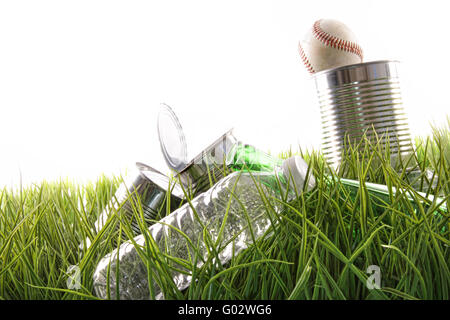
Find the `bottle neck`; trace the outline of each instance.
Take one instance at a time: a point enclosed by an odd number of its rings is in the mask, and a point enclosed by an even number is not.
[[[297,175],[293,175],[283,166],[284,160],[279,159],[259,150],[252,146],[238,141],[236,141],[229,153],[227,159],[227,166],[234,171],[248,172],[255,175],[259,176],[259,180],[265,185],[276,192],[282,199],[289,201],[296,199],[298,195],[302,193],[303,189],[298,189],[297,184],[294,180]]]
[[[227,161],[232,169],[236,171],[240,170],[245,171],[272,172],[276,167],[281,167],[282,161],[264,152],[259,150],[252,146],[241,142],[237,142],[233,147],[230,153]]]

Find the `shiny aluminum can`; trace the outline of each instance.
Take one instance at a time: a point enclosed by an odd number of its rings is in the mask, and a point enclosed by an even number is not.
[[[152,223],[165,215],[167,210],[171,212],[179,207],[184,197],[182,190],[177,184],[171,182],[168,177],[155,169],[143,163],[137,162],[124,179],[107,206],[100,215],[95,224],[95,231],[99,232],[113,213],[119,213],[122,221],[128,221],[134,234],[137,235],[141,233],[137,217],[134,215],[142,209],[143,217],[146,224],[151,225]],[[170,201],[167,201],[167,196],[170,196]],[[170,208],[167,208],[167,203],[170,203]]]
[[[370,141],[381,141],[383,147],[389,144],[389,149],[394,160],[399,154],[402,158],[410,156],[414,152],[410,132],[407,116],[403,108],[398,70],[400,62],[391,60],[383,60],[350,65],[322,71],[312,75],[316,86],[321,115],[322,129],[322,150],[327,161],[331,166],[336,167],[341,163],[343,150],[350,145],[355,146],[359,144],[359,149],[364,147],[363,141],[364,135]]]
[[[187,193],[192,196],[205,191],[219,180],[227,174],[227,161],[229,154],[238,141],[233,133],[234,129],[230,129],[221,136],[196,156],[192,160],[188,161],[188,150],[185,136],[180,122],[177,116],[170,106],[161,103],[157,123],[158,135],[162,153],[169,168],[176,173],[176,177],[186,189]]]
[[[179,177],[182,184],[189,187],[189,189],[194,191],[194,194],[205,191],[215,183],[226,175],[228,165],[227,160],[233,147],[238,141],[233,134],[233,129],[231,129],[215,141],[190,161],[183,170],[179,172]]]

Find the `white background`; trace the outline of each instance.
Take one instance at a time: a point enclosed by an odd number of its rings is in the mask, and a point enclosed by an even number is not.
[[[340,20],[353,30],[364,50],[366,61],[392,59],[402,61],[401,77],[403,98],[413,135],[424,135],[430,132],[429,120],[441,125],[449,111],[449,39],[450,21],[445,1],[272,1],[94,1],[16,1],[0,1],[0,186],[13,186],[65,177],[77,181],[95,181],[101,173],[118,174],[138,160],[169,173],[160,151],[156,127],[156,117],[160,101],[171,105],[179,117],[185,132],[190,158],[233,126],[237,129],[241,140],[273,153],[301,147],[320,149],[320,121],[314,86],[297,53],[297,43],[317,19],[328,18]]]

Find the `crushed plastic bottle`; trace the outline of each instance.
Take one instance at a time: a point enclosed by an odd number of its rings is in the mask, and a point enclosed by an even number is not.
[[[218,181],[213,187],[179,208],[149,228],[148,233],[160,251],[177,259],[164,259],[170,268],[172,279],[179,290],[187,289],[192,279],[190,272],[182,263],[193,264],[196,260],[196,267],[201,267],[208,257],[210,248],[204,243],[205,232],[211,243],[217,243],[218,256],[220,263],[224,264],[266,233],[274,220],[267,208],[265,201],[269,201],[275,212],[280,213],[283,208],[283,203],[275,199],[292,201],[297,195],[314,187],[315,181],[313,176],[307,176],[308,166],[302,158],[296,156],[286,160],[279,166],[274,166],[272,171],[236,171]],[[136,247],[145,249],[146,241],[143,233],[132,240],[126,242],[106,256],[100,261],[94,273],[94,291],[99,298],[108,298],[108,290],[111,298],[130,299],[151,299],[151,291],[156,299],[164,299],[164,295],[156,280],[148,283],[149,276],[146,264],[140,256]],[[158,279],[157,270],[150,266],[153,279]],[[264,200],[261,194],[262,190],[266,196]]]

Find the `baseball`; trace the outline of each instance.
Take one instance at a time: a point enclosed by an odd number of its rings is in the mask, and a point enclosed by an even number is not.
[[[358,44],[355,36],[351,30],[343,23],[332,19],[322,19],[315,22],[310,30],[306,34],[303,40],[299,42],[298,48],[300,56],[307,70],[312,74],[324,70],[334,68],[351,64],[362,63],[363,59],[363,52],[361,48]]]

